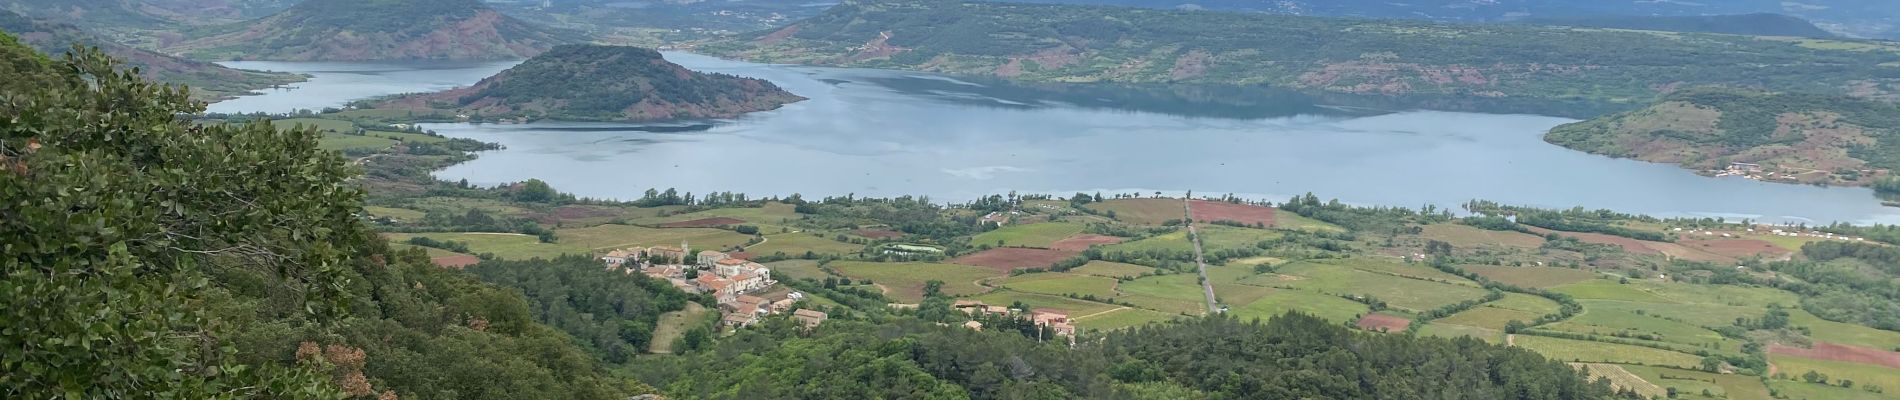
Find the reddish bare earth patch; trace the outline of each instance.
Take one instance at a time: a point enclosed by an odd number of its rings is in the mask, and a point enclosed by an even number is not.
[[[1272,227],[1275,223],[1275,209],[1267,207],[1243,204],[1197,200],[1191,200],[1192,217],[1197,221],[1204,222],[1229,221],[1239,222],[1251,226],[1258,224]]]
[[[877,239],[888,239],[901,237],[906,235],[904,233],[896,231],[883,229],[860,229],[851,231],[851,234],[868,238]]]
[[[1408,327],[1411,321],[1405,318],[1396,316],[1381,314],[1367,314],[1354,323],[1356,326],[1362,329],[1370,331],[1396,332],[1403,331]]]
[[[1900,368],[1900,352],[1896,352],[1857,346],[1843,345],[1816,341],[1811,348],[1804,348],[1775,344],[1769,345],[1768,352],[1772,354],[1817,359],[1878,365],[1893,368]]]
[[[956,264],[978,266],[996,269],[1002,272],[1006,272],[1017,269],[1032,268],[1046,268],[1059,261],[1076,256],[1080,252],[1027,248],[998,248],[959,257],[949,262]]]
[[[701,228],[725,226],[738,224],[747,222],[739,219],[724,217],[715,217],[713,218],[708,218],[668,223],[657,225],[663,228]]]
[[[1090,246],[1112,244],[1123,242],[1124,238],[1111,236],[1088,234],[1082,234],[1069,237],[1050,244],[1049,248],[1053,250],[1070,251],[1078,252],[1087,250]]]
[[[1624,248],[1627,252],[1639,254],[1662,254],[1662,252],[1647,245],[1645,241],[1605,234],[1563,231],[1556,231],[1535,227],[1526,227],[1532,232],[1539,235],[1547,235],[1551,233],[1556,233],[1561,236],[1576,238],[1581,241],[1587,243],[1613,245]]]
[[[1724,256],[1736,258],[1743,258],[1752,256],[1777,257],[1791,252],[1766,241],[1751,239],[1716,239],[1714,240],[1682,240],[1678,243],[1688,247]]]
[[[471,265],[477,264],[481,261],[478,257],[471,255],[457,255],[453,256],[438,257],[430,259],[432,263],[440,267],[454,269],[461,269]]]

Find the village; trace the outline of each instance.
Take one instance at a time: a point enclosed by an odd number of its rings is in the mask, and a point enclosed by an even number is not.
[[[807,328],[817,327],[830,317],[827,313],[812,309],[793,309],[805,297],[804,293],[777,286],[770,269],[763,264],[735,257],[728,253],[709,250],[692,252],[689,242],[682,242],[680,246],[635,247],[613,250],[600,257],[606,269],[631,274],[637,273],[668,282],[676,288],[689,293],[710,295],[715,301],[721,314],[721,325],[735,329],[744,328],[758,323],[763,316],[787,313]],[[1046,328],[1055,335],[1073,340],[1076,330],[1067,314],[1052,310],[1018,310],[971,300],[956,300],[954,308],[972,316],[1006,317],[1025,312],[1034,325]],[[983,330],[983,324],[977,321],[967,321],[960,326],[974,330]]]

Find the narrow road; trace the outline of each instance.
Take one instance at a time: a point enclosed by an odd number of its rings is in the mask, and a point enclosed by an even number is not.
[[[1203,288],[1205,300],[1207,305],[1209,314],[1219,313],[1219,308],[1214,291],[1208,278],[1204,259],[1202,242],[1194,225],[1192,218],[1191,199],[1184,199],[1184,208],[1189,234],[1193,247],[1199,275],[1199,281]]]

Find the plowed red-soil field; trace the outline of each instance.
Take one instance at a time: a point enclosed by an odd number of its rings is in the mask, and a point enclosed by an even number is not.
[[[1811,348],[1804,348],[1774,344],[1769,346],[1768,350],[1770,354],[1784,355],[1807,358],[1878,365],[1894,368],[1900,368],[1900,352],[1890,351],[1866,347],[1843,345],[1816,341]]]
[[[725,217],[715,217],[713,218],[708,218],[668,223],[657,225],[663,228],[704,228],[726,226],[744,223],[746,221],[738,219]]]
[[[1122,242],[1125,238],[1110,236],[1090,234],[1080,234],[1057,241],[1051,244],[1049,248],[1053,250],[1070,251],[1080,252],[1085,250],[1094,245],[1100,245],[1113,244]]]
[[[1355,325],[1362,329],[1376,332],[1382,329],[1386,332],[1397,332],[1404,331],[1409,325],[1411,321],[1405,318],[1396,316],[1374,313],[1376,314],[1367,314],[1357,321]]]
[[[1197,200],[1191,200],[1192,217],[1199,222],[1234,221],[1250,226],[1260,224],[1273,227],[1275,219],[1275,209],[1267,207],[1243,204]]]
[[[1001,272],[1006,272],[1017,269],[1032,268],[1046,268],[1059,261],[1076,256],[1080,252],[1027,248],[1006,248],[993,249],[967,255],[950,260],[954,264],[978,266],[995,269]]]

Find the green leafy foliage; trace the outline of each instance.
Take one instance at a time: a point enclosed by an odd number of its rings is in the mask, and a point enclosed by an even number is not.
[[[394,252],[359,220],[363,193],[351,180],[359,173],[337,153],[320,150],[315,130],[280,130],[267,123],[199,126],[178,117],[202,111],[182,90],[145,82],[94,50],[79,50],[58,65],[30,55],[0,62],[0,114],[15,116],[0,120],[0,221],[1,238],[0,327],[0,398],[331,398],[391,395],[414,398],[561,398],[618,399],[646,391],[640,384],[613,377],[560,333],[534,322],[522,296],[431,265],[421,251]],[[31,54],[10,37],[0,36],[0,54]]]
[[[640,275],[602,269],[597,261],[588,257],[569,256],[551,260],[536,259],[525,261],[489,261],[465,269],[487,282],[520,290],[528,299],[537,320],[571,335],[593,354],[611,363],[624,363],[648,347],[652,331],[660,314],[683,309],[686,303],[700,299],[679,291],[666,282]]]

